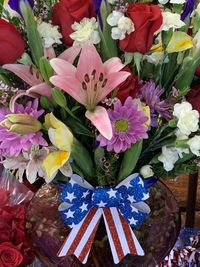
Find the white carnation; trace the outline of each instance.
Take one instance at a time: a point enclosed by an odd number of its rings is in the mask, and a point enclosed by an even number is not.
[[[158,158],[159,161],[163,163],[164,168],[166,171],[170,171],[174,168],[174,164],[178,161],[179,157],[179,155],[176,149],[177,148],[172,147],[168,148],[165,146],[163,147],[162,148],[162,153]]]
[[[163,20],[163,22],[161,28],[156,32],[167,31],[170,29],[178,29],[184,26],[185,24],[181,19],[181,18],[180,14],[174,13],[172,13],[168,11],[164,12],[162,12]]]
[[[60,44],[62,43],[60,39],[62,38],[62,36],[60,32],[58,30],[58,26],[54,26],[50,24],[45,22],[40,22],[42,23],[39,23],[37,28],[39,33],[41,37],[43,42],[43,46],[46,48],[48,48],[52,46],[54,44]]]
[[[175,104],[174,109],[173,115],[178,118],[178,121],[177,126],[180,132],[180,134],[189,136],[192,132],[196,132],[199,128],[199,115],[198,111],[194,110],[192,110],[192,105],[189,103],[185,101],[185,102]]]
[[[189,145],[191,152],[195,155],[199,157],[200,155],[200,136],[196,135],[195,136],[188,140],[187,144]]]
[[[152,166],[150,165],[145,165],[140,169],[140,173],[144,178],[148,178],[153,176],[154,174],[153,169],[152,171]]]
[[[75,44],[83,44],[87,42],[87,41],[91,41],[93,44],[97,44],[100,43],[100,36],[98,30],[98,24],[95,17],[92,18],[84,18],[79,22],[81,23],[75,22],[76,23],[72,24],[72,28],[74,31],[71,35],[70,33],[70,38],[74,40],[75,42]]]

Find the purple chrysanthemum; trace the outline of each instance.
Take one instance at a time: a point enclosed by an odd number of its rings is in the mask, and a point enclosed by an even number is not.
[[[172,115],[169,111],[169,104],[164,100],[160,101],[160,96],[164,93],[164,89],[159,86],[155,86],[157,85],[152,81],[148,81],[150,82],[145,82],[143,86],[141,88],[139,92],[137,97],[141,99],[140,100],[144,102],[150,107],[151,115],[151,126],[155,127],[156,125],[157,127],[157,117],[156,113],[158,113],[164,118],[169,121],[172,117]]]
[[[42,137],[42,133],[38,132],[26,135],[22,135],[12,132],[1,126],[0,127],[0,156],[1,158],[7,156],[18,156],[22,150],[26,150],[25,151],[29,150],[32,145],[39,145],[46,146],[48,145],[44,138]],[[33,100],[35,101],[29,101],[25,107],[22,105],[16,103],[15,105],[15,109],[14,114],[27,114],[31,115],[36,118],[40,117],[43,113],[45,111],[41,110],[38,110],[38,99]],[[0,121],[3,121],[5,118],[5,116],[12,113],[8,108],[4,108],[0,109]]]
[[[115,153],[119,153],[124,151],[131,147],[131,145],[142,139],[148,138],[147,132],[147,128],[144,124],[148,119],[143,112],[139,110],[137,103],[134,103],[132,98],[128,97],[123,106],[119,99],[114,105],[114,110],[109,109],[108,114],[112,124],[113,136],[111,140],[107,139],[101,135],[98,136],[96,140],[100,142],[100,146],[106,146],[108,151],[114,151]]]

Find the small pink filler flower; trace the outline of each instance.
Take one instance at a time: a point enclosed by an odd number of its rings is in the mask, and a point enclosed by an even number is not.
[[[113,136],[111,140],[107,139],[101,135],[98,136],[97,139],[102,147],[106,146],[108,151],[113,151],[116,153],[124,152],[131,147],[131,145],[142,139],[148,138],[147,132],[148,128],[144,124],[148,119],[143,112],[139,110],[138,104],[134,102],[132,98],[128,97],[123,106],[119,99],[114,105],[114,110],[109,109],[108,114],[112,124],[113,132]]]

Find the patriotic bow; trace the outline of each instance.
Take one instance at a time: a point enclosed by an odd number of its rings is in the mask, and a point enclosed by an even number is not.
[[[68,226],[72,228],[70,233],[59,252],[58,256],[70,255],[74,254],[83,264],[87,262],[92,243],[102,216],[103,216],[110,245],[114,261],[117,264],[129,253],[136,255],[144,255],[144,252],[134,234],[130,226],[138,227],[146,217],[150,211],[149,206],[143,202],[145,200],[150,197],[141,177],[137,174],[131,175],[114,188],[106,187],[93,187],[86,181],[77,175],[72,175],[70,182],[62,186],[63,191],[60,196],[63,201],[64,201],[59,208],[60,213]]]

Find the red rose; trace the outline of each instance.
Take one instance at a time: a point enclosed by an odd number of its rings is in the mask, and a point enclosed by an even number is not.
[[[200,114],[200,85],[196,85],[196,86],[192,88],[190,92],[188,94],[186,98],[187,98],[187,101],[191,103],[193,108],[194,109],[198,111]]]
[[[0,65],[6,64],[9,63],[14,63],[23,53],[25,48],[25,44],[23,39],[19,31],[10,23],[0,18]]]
[[[22,262],[23,261],[23,257],[19,250],[10,243],[9,242],[5,242],[1,244],[0,245],[0,266],[3,267],[15,267],[19,266]]]
[[[72,45],[73,41],[69,36],[73,31],[71,27],[71,26],[75,21],[79,22],[80,21],[85,17],[89,18],[95,16],[93,10],[93,1],[91,0],[60,0],[60,2],[54,5],[53,10],[52,16],[52,20],[53,24],[59,25],[61,27],[61,31],[63,38],[64,43],[68,45]]]
[[[154,33],[161,27],[162,23],[162,16],[160,8],[156,5],[152,5],[143,3],[131,3],[133,4],[129,4],[128,9],[126,15],[133,21],[135,29],[136,30],[129,35],[127,34],[125,38],[119,42],[121,48],[126,51],[129,52],[139,52],[144,54],[145,53],[150,49],[153,43]]]
[[[25,233],[24,220],[16,219],[18,220],[13,221],[12,227],[12,231],[14,235],[14,240],[13,240],[15,245],[18,245],[22,243],[25,243],[26,241]]]
[[[7,204],[8,198],[8,192],[1,188],[0,189],[0,208],[1,208],[5,205]]]
[[[133,98],[135,98],[139,89],[138,81],[138,77],[132,73],[129,67],[126,67],[122,69],[124,70],[122,71],[126,71],[131,73],[131,74],[123,83],[118,86],[119,88],[118,93],[117,91],[117,96],[121,101],[123,104],[129,95],[130,96]]]

